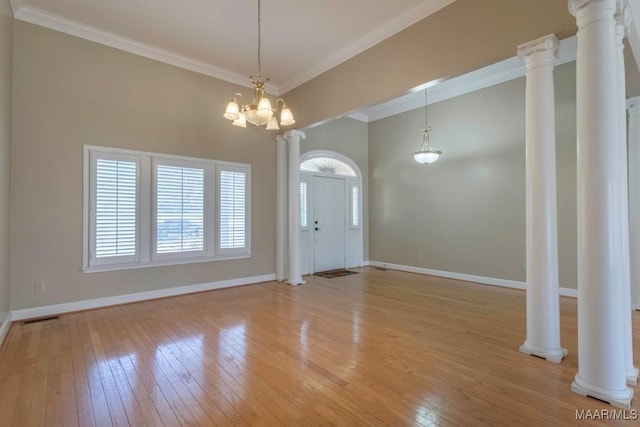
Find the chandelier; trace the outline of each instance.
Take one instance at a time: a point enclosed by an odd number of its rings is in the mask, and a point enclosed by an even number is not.
[[[238,99],[243,99],[241,93],[236,93],[227,105],[224,115],[225,118],[231,120],[233,125],[246,128],[246,121],[256,126],[261,126],[266,125],[266,130],[278,130],[280,125],[285,126],[293,125],[295,122],[292,112],[286,105],[282,98],[276,99],[274,108],[268,97],[265,96],[265,84],[269,82],[269,78],[263,78],[261,74],[261,0],[258,0],[258,9],[257,18],[258,24],[257,69],[257,76],[249,76],[254,90],[254,98],[252,103],[243,104],[239,103]],[[278,106],[281,102],[279,125],[277,119]]]
[[[424,164],[430,164],[436,162],[440,157],[443,151],[434,151],[431,146],[429,135],[431,129],[428,125],[427,104],[428,106],[427,91],[426,87],[424,92],[425,98],[425,124],[423,130],[423,140],[421,148],[419,151],[412,153],[414,160],[419,163]]]

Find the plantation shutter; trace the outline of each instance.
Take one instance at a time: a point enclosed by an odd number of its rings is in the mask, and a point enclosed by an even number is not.
[[[204,168],[197,168],[158,164],[156,168],[156,254],[204,251],[205,240],[204,233]]]
[[[105,158],[97,158],[95,164],[94,225],[94,261],[114,257],[131,257],[137,255],[137,162]]]
[[[227,170],[221,170],[219,174],[219,250],[223,250],[243,249],[247,248],[247,173],[243,171]]]

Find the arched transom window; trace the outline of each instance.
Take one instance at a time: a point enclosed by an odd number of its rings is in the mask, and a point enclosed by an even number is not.
[[[307,172],[314,172],[327,173],[345,176],[356,177],[356,173],[350,165],[338,159],[330,157],[314,157],[304,161],[300,165],[300,170]]]

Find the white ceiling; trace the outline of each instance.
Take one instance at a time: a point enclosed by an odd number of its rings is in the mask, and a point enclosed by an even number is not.
[[[245,86],[249,86],[248,75],[256,73],[257,25],[257,0],[10,0],[16,19],[40,25],[175,65]],[[262,0],[262,42],[263,76],[271,78],[270,93],[283,93],[322,73],[455,1],[451,0],[306,0]]]

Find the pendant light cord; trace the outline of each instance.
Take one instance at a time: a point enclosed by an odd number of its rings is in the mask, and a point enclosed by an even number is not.
[[[258,78],[262,77],[261,76],[261,0],[258,0],[258,50],[257,54],[258,66]]]
[[[430,140],[429,135],[431,129],[428,125],[428,92],[426,87],[424,91],[425,109],[425,124],[423,130],[423,141],[422,150],[431,150]]]
[[[425,124],[424,128],[426,132],[427,131],[429,130],[428,123],[428,101],[427,90],[426,87],[424,92],[425,108]]]

